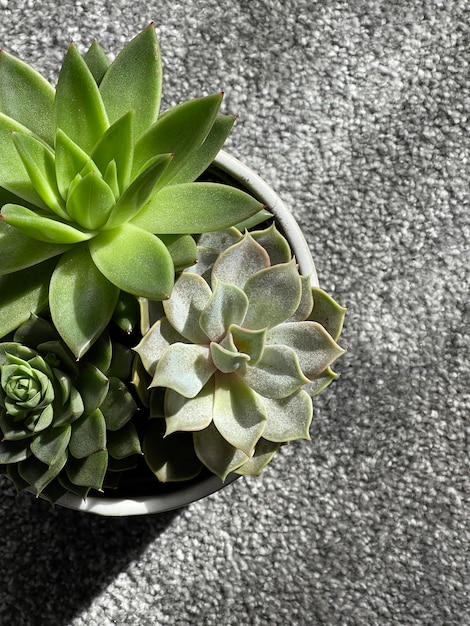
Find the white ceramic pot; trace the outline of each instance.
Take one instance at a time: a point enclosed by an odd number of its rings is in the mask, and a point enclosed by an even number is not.
[[[223,483],[218,477],[211,475],[192,482],[186,486],[176,484],[175,489],[161,494],[122,499],[104,496],[91,496],[84,500],[77,496],[67,494],[56,503],[65,507],[85,512],[108,516],[127,516],[159,513],[179,508],[209,495],[228,485],[239,477],[233,474]],[[311,275],[312,286],[318,285],[316,271],[308,245],[296,221],[280,198],[268,184],[247,166],[226,152],[221,151],[214,162],[215,166],[231,177],[239,181],[246,190],[267,206],[268,210],[273,214],[289,243],[299,265],[300,272],[305,275]]]

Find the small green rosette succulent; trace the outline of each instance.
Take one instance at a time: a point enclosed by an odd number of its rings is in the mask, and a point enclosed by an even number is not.
[[[162,113],[160,109],[162,78],[160,50],[152,23],[123,48],[111,63],[96,41],[83,57],[72,41],[61,67],[56,89],[31,67],[0,49],[0,338],[16,329],[32,312],[39,313],[48,306],[59,334],[77,358],[81,358],[107,327],[121,292],[158,301],[170,296],[176,271],[195,262],[196,246],[192,235],[233,226],[263,209],[249,194],[224,184],[195,181],[212,162],[231,130],[235,117],[218,114],[223,95],[219,93],[184,102]]]
[[[202,464],[224,480],[231,471],[243,474],[259,474],[282,444],[298,439],[308,439],[312,415],[312,398],[337,377],[330,366],[344,351],[336,342],[341,330],[345,311],[320,289],[312,287],[309,277],[301,276],[286,240],[272,227],[243,235],[235,229],[200,237],[197,265],[179,275],[170,299],[163,303],[164,316],[156,321],[135,349],[151,379],[151,407],[153,414],[158,415],[157,403],[161,388],[165,388],[163,408],[165,438],[159,418],[153,419],[143,445],[147,461],[160,480],[179,479],[198,472]]]
[[[27,488],[53,501],[68,492],[85,497],[91,488],[101,489],[106,482],[115,483],[120,471],[135,464],[141,452],[138,434],[131,420],[137,406],[130,392],[118,376],[126,369],[123,349],[113,356],[113,347],[108,337],[102,336],[94,350],[82,361],[76,362],[72,354],[59,338],[53,326],[44,319],[34,316],[17,330],[12,340],[0,343],[0,471],[8,475],[20,490]]]

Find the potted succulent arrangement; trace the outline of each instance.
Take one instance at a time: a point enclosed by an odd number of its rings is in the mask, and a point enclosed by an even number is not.
[[[221,149],[236,118],[220,114],[221,93],[190,100],[161,113],[161,57],[153,23],[130,41],[111,63],[97,42],[82,56],[72,42],[66,54],[55,89],[30,66],[4,51],[0,52],[0,468],[18,487],[69,507],[112,515],[147,513],[170,509],[206,495],[241,475],[259,475],[283,443],[309,437],[313,397],[337,377],[330,366],[344,352],[337,343],[346,311],[318,286],[309,250],[294,220],[268,185]]]

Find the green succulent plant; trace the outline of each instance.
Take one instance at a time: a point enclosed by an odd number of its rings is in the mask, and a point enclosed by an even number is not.
[[[337,377],[330,366],[345,351],[336,343],[342,327],[345,310],[319,288],[312,288],[309,277],[301,276],[288,244],[275,227],[243,234],[234,229],[201,237],[197,265],[182,272],[176,281],[171,298],[163,303],[164,315],[153,324],[135,349],[145,369],[151,377],[151,411],[159,416],[158,399],[164,387],[163,418],[152,420],[144,442],[144,450],[147,461],[160,480],[181,479],[198,472],[202,464],[224,480],[230,472],[258,475],[282,444],[298,439],[308,439],[312,415],[312,398]]]
[[[227,137],[235,118],[219,114],[222,92],[185,102],[160,113],[162,75],[160,51],[152,23],[123,48],[112,63],[95,41],[83,57],[72,42],[61,67],[56,89],[31,67],[3,50],[0,56],[0,338],[27,320],[31,312],[39,313],[49,306],[54,326],[77,358],[81,358],[105,329],[112,316],[121,292],[154,300],[168,299],[173,287],[175,272],[195,262],[196,246],[192,234],[227,228],[263,211],[260,203],[244,192],[225,184],[195,181],[211,163]]]
[[[104,334],[83,361],[78,362],[60,339],[54,327],[47,320],[33,316],[15,332],[11,340],[0,343],[0,471],[12,479],[19,490],[27,488],[54,501],[68,491],[85,497],[91,488],[100,489],[112,473],[118,479],[120,470],[133,466],[141,451],[138,433],[131,419],[137,408],[136,401],[118,376],[126,369],[125,351],[112,344],[108,336]]]

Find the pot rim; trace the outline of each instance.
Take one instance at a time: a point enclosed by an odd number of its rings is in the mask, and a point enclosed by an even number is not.
[[[241,477],[231,473],[223,483],[215,474],[208,476],[195,483],[169,493],[131,498],[120,498],[89,496],[84,500],[78,496],[71,494],[64,495],[55,503],[61,506],[79,511],[106,516],[129,516],[161,513],[179,508],[212,494]],[[245,188],[266,205],[268,210],[273,213],[291,247],[302,275],[310,275],[312,286],[318,286],[317,274],[310,250],[302,232],[295,218],[275,191],[257,174],[242,162],[222,149],[214,160],[214,165],[241,183]]]

